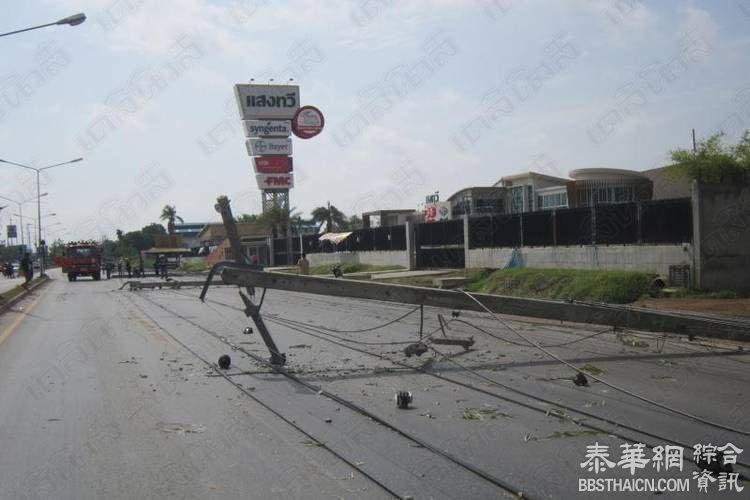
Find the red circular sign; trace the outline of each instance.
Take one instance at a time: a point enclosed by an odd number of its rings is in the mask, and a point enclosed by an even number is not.
[[[292,119],[292,132],[298,137],[304,139],[309,139],[319,134],[324,129],[324,118],[321,111],[313,106],[303,106],[297,111]]]

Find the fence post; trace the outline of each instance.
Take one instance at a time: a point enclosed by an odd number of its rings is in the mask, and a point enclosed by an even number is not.
[[[275,254],[274,241],[273,236],[268,236],[270,237],[267,237],[269,252],[269,267],[274,267],[275,265]]]
[[[466,213],[463,216],[463,230],[464,252],[464,268],[467,269],[469,268],[470,231],[469,224],[469,217]]]
[[[518,213],[519,219],[519,230],[520,242],[519,247],[523,247],[524,245],[524,236],[523,215],[524,211]]]
[[[408,270],[416,270],[416,246],[419,244],[416,241],[416,237],[414,223],[407,221],[405,223],[405,230],[406,248],[408,264]]]
[[[703,286],[703,259],[702,236],[703,238],[701,223],[701,190],[698,181],[693,180],[691,188],[692,221],[693,225],[693,236],[692,249],[693,253],[692,266],[692,275],[690,279],[691,286],[695,289],[701,289]]]
[[[553,208],[551,218],[552,216],[552,221],[553,241],[553,247],[557,247],[557,224],[556,209],[554,209]]]
[[[596,209],[595,205],[591,205],[591,245],[596,246]]]
[[[636,212],[637,232],[636,239],[638,244],[642,244],[643,240],[642,239],[642,210],[643,202],[638,201],[636,204]]]

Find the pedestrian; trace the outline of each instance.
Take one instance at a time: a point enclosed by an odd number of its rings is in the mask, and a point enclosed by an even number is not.
[[[109,280],[111,277],[113,266],[112,262],[108,260],[105,265],[106,277]]]
[[[123,277],[123,269],[124,261],[122,257],[120,257],[117,262],[117,265],[118,277],[121,278]]]
[[[161,277],[164,279],[168,279],[168,261],[166,256],[161,254],[160,258],[161,268]]]
[[[308,260],[306,258],[306,254],[304,253],[303,252],[300,258],[297,263],[297,264],[299,271],[299,275],[309,275],[310,269],[310,264]]]
[[[139,277],[143,277],[145,276],[144,271],[144,261],[143,257],[139,252]]]
[[[257,254],[253,254],[251,257],[251,264],[256,265],[258,265],[259,261],[259,259]]]
[[[125,264],[126,271],[129,279],[132,278],[132,267],[129,259],[126,259]]]
[[[154,260],[153,266],[154,270],[154,276],[158,277],[159,276],[160,268],[160,263],[159,256],[156,256]]]
[[[24,286],[28,284],[32,280],[33,276],[33,270],[29,252],[27,252],[22,256],[20,267],[23,274],[24,274],[25,280]]]

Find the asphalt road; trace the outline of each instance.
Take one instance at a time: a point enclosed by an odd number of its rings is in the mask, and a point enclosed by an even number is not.
[[[462,313],[460,318],[505,340],[491,337],[464,323],[451,321],[448,335],[475,338],[477,344],[467,353],[461,347],[434,345],[437,351],[406,359],[401,343],[417,339],[418,314],[369,332],[341,332],[379,326],[408,312],[413,306],[269,291],[262,308],[269,328],[288,361],[289,378],[254,359],[269,356],[258,334],[242,334],[248,324],[235,289],[213,287],[205,304],[197,300],[198,289],[140,291],[119,290],[121,280],[68,282],[61,275],[34,293],[0,318],[0,499],[187,498],[505,498],[521,491],[528,498],[630,498],[654,493],[581,493],[579,478],[688,478],[689,493],[663,492],[658,498],[740,498],[743,494],[718,492],[718,482],[709,485],[711,495],[698,491],[691,448],[695,443],[733,444],[745,451],[738,460],[750,464],[749,436],[722,429],[661,409],[592,380],[589,388],[573,385],[571,371],[529,345],[522,345],[514,332],[482,314]],[[556,354],[642,396],[739,430],[750,429],[750,347],[739,353],[734,345],[712,345],[632,332],[618,333],[578,327],[511,319],[510,326],[544,344],[573,343],[551,348]],[[618,461],[623,444],[644,443],[647,458],[655,445],[684,444],[683,470],[657,471],[651,463],[632,473],[618,466],[597,475],[581,467],[589,444],[609,445],[610,459]],[[415,398],[410,410],[397,409],[393,399],[397,390],[410,390]],[[437,313],[451,313],[427,308],[425,332],[437,328]],[[221,354],[230,354],[233,365],[225,372],[214,366]],[[747,466],[736,465],[734,470],[750,477]]]
[[[0,294],[4,293],[14,288],[19,285],[23,284],[26,280],[23,278],[18,278],[8,279],[4,277],[0,277]]]

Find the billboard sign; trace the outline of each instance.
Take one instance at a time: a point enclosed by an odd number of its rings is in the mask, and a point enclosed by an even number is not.
[[[257,157],[253,158],[254,169],[257,174],[285,174],[293,171],[293,165],[292,158],[287,156],[266,156],[262,157]]]
[[[291,138],[251,138],[246,140],[246,145],[249,156],[274,155],[292,155],[292,142]]]
[[[295,135],[303,139],[309,139],[319,134],[323,129],[325,121],[321,111],[313,106],[304,106],[298,110],[292,119],[292,128]]]
[[[286,190],[294,187],[293,173],[279,174],[264,174],[260,173],[256,175],[258,187],[263,190]]]
[[[246,138],[247,137],[289,137],[292,133],[292,126],[290,120],[245,120],[242,122]]]
[[[13,238],[13,239],[18,238],[17,233],[17,226],[15,225],[7,225],[7,237],[8,239]]]
[[[449,220],[451,217],[451,207],[450,202],[439,202],[435,203],[426,203],[424,209],[424,222],[436,222]]]
[[[261,120],[266,119],[291,120],[299,109],[299,86],[291,85],[238,84],[233,87],[242,120]]]

